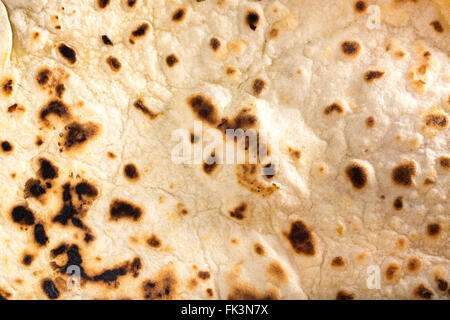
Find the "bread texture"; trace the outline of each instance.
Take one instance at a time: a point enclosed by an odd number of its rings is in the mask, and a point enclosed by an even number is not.
[[[258,0],[1,0],[0,19],[0,299],[449,299],[450,234],[450,1],[364,0]],[[206,131],[225,141],[229,129],[244,129],[261,139],[256,149],[236,144],[248,156],[267,149],[271,162],[259,157],[256,163],[207,162],[224,159],[217,149],[198,162],[174,162],[174,151],[180,143],[173,136],[179,131],[193,150],[207,143]]]

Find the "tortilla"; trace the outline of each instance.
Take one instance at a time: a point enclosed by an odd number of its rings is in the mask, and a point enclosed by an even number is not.
[[[450,233],[450,81],[449,0],[427,1],[226,0],[45,1],[3,0],[8,16],[0,6],[0,53],[2,57],[0,105],[0,168],[0,297],[6,299],[449,299]],[[182,138],[193,151],[206,146],[213,135],[221,142],[236,128],[251,132],[247,139],[259,138],[258,144],[235,144],[248,158],[263,150],[255,163],[227,163],[219,149],[204,150],[204,159],[188,162],[174,158]]]

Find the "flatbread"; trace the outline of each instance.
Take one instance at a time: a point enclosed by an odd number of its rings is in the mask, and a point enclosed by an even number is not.
[[[97,1],[3,0],[9,16],[0,8],[0,55],[7,56],[11,45],[10,24],[13,38],[10,60],[1,71],[0,121],[0,297],[7,299],[449,299],[450,241],[450,80],[449,1],[248,0],[175,0]],[[268,157],[260,157],[258,163],[213,163],[224,155],[210,149],[198,163],[177,161],[174,156],[182,138],[192,150],[207,145],[208,134],[227,139],[226,129],[241,129],[261,138],[257,147],[239,144],[235,147],[249,157],[264,149],[269,151]]]

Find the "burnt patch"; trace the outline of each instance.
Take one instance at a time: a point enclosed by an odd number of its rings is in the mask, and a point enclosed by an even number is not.
[[[13,147],[11,143],[7,141],[2,141],[1,144],[1,148],[3,152],[8,153],[13,151]]]
[[[170,300],[175,298],[178,281],[173,271],[171,270],[161,270],[158,275],[155,279],[151,279],[144,281],[142,286],[143,290],[143,295],[144,299],[149,300]]]
[[[391,280],[395,279],[398,275],[400,271],[400,266],[396,263],[390,263],[386,269],[385,274],[387,280]]]
[[[367,117],[365,122],[367,127],[369,128],[373,128],[375,126],[376,122],[376,120],[374,116],[371,116]]]
[[[139,275],[140,271],[142,268],[142,262],[140,258],[139,257],[135,257],[137,258],[134,258],[130,265],[129,270],[134,278],[137,278]]]
[[[31,265],[34,259],[34,257],[33,256],[29,254],[25,254],[22,259],[22,263],[26,266],[27,266]]]
[[[211,175],[218,165],[218,160],[214,153],[213,152],[203,164],[203,170],[206,174]]]
[[[431,290],[425,287],[425,285],[421,284],[419,286],[418,285],[414,291],[414,295],[419,298],[427,300],[433,299],[432,298],[434,294]]]
[[[437,277],[435,279],[437,287],[440,291],[445,291],[443,292],[447,291],[448,287],[448,282],[445,280],[441,278]]]
[[[403,202],[403,197],[400,196],[396,198],[393,203],[393,206],[395,210],[402,210],[404,205]]]
[[[52,71],[47,67],[43,67],[41,68],[40,68],[36,76],[36,80],[38,84],[41,88],[45,88],[49,81],[52,75]]]
[[[183,21],[186,15],[186,9],[182,8],[181,8],[175,11],[172,16],[172,21],[176,22],[180,22]]]
[[[34,226],[34,239],[36,243],[40,246],[44,246],[48,243],[49,239],[46,233],[45,229],[43,225],[39,223]]]
[[[143,100],[139,99],[135,101],[133,105],[136,109],[140,111],[150,118],[152,120],[153,120],[158,117],[159,113],[154,112],[146,106]]]
[[[449,120],[447,115],[446,114],[442,114],[436,113],[438,114],[428,114],[424,119],[426,126],[438,129],[446,129],[449,125]]]
[[[96,198],[98,195],[98,191],[96,187],[92,184],[88,182],[84,181],[79,183],[75,185],[75,191],[77,195],[79,200],[82,200],[86,198]]]
[[[127,0],[126,3],[129,8],[133,8],[136,7],[138,0]]]
[[[427,229],[427,234],[432,237],[436,237],[440,234],[441,230],[442,229],[440,224],[436,223],[430,223],[432,224],[428,224]]]
[[[48,116],[53,115],[61,119],[69,118],[70,116],[69,108],[65,103],[58,99],[51,101],[41,108],[41,110],[39,114],[39,117],[42,121],[47,122],[47,120]]]
[[[354,300],[355,298],[354,294],[345,290],[340,290],[336,295],[336,300]]]
[[[135,165],[131,163],[124,165],[124,174],[126,178],[131,180],[135,180],[139,179],[139,171]]]
[[[63,145],[66,150],[77,148],[84,145],[90,141],[98,135],[100,131],[100,126],[93,122],[81,123],[77,122],[73,122],[65,127],[65,133],[63,136]]]
[[[107,7],[109,5],[110,1],[111,0],[97,0],[97,3],[100,9],[101,7],[102,9]]]
[[[42,281],[41,286],[42,289],[48,298],[52,300],[57,299],[60,297],[60,293],[58,289],[53,281],[49,279],[46,279]]]
[[[27,180],[25,184],[24,197],[27,198],[32,197],[37,199],[42,195],[46,193],[46,191],[45,186],[42,186],[40,180],[31,178]]]
[[[211,276],[209,272],[207,271],[199,271],[197,275],[198,277],[199,278],[203,280],[207,280],[210,279]]]
[[[115,57],[113,56],[109,56],[106,58],[106,62],[110,68],[113,72],[119,72],[121,69],[122,65],[120,61]]]
[[[11,211],[11,215],[14,222],[19,224],[22,225],[29,226],[34,225],[35,221],[35,218],[33,213],[28,207],[21,205],[19,205],[14,207]]]
[[[139,207],[125,200],[116,199],[111,202],[109,210],[110,214],[110,220],[114,221],[118,221],[120,219],[130,219],[134,221],[138,221],[144,211]]]
[[[13,92],[14,88],[14,80],[10,78],[3,78],[1,85],[2,94],[7,97],[11,96]]]
[[[354,57],[358,55],[360,51],[361,47],[361,45],[356,41],[345,41],[341,44],[341,48],[343,52],[343,53],[349,56]]]
[[[240,205],[233,210],[229,212],[230,217],[234,218],[238,220],[240,220],[244,219],[245,216],[244,215],[247,209],[247,204],[245,203],[241,203]]]
[[[135,43],[135,40],[143,37],[147,35],[150,30],[150,26],[147,22],[143,22],[137,27],[131,33],[129,40],[130,43],[133,44]]]
[[[253,128],[258,124],[258,118],[253,114],[252,114],[250,109],[246,108],[240,110],[238,114],[230,120],[224,118],[218,126],[218,130],[219,129],[226,133],[227,129],[231,129],[235,131],[235,130],[240,129],[245,130]]]
[[[219,50],[219,49],[221,45],[221,43],[219,39],[215,37],[214,37],[210,39],[209,45],[213,51],[215,51]]]
[[[260,16],[259,15],[256,11],[251,10],[247,12],[245,20],[249,28],[254,31],[256,30],[260,20]]]
[[[210,98],[199,94],[191,97],[187,99],[187,102],[196,116],[200,119],[212,125],[219,123],[219,118],[217,108],[213,103]]]
[[[289,233],[287,237],[291,245],[296,253],[308,256],[312,256],[316,254],[315,246],[315,242],[312,235],[312,231],[310,229],[303,221],[297,220],[291,224],[291,228]]]
[[[105,45],[112,46],[113,46],[113,43],[107,35],[102,35],[101,37],[102,41]]]
[[[407,270],[412,273],[416,273],[420,271],[422,268],[422,262],[419,258],[415,257],[411,257],[413,258],[408,259],[407,264]]]
[[[392,172],[391,177],[394,183],[400,186],[403,186],[408,187],[413,185],[414,183],[414,177],[416,174],[417,169],[416,166],[415,162],[411,161],[409,161],[404,163],[400,164],[393,168]]]
[[[265,254],[265,250],[263,246],[261,244],[257,243],[255,243],[254,246],[254,250],[257,255],[263,256]]]
[[[161,241],[156,235],[152,235],[148,240],[147,238],[147,244],[153,248],[157,248],[161,247]]]
[[[39,168],[38,173],[37,173],[40,178],[44,180],[51,180],[57,178],[59,169],[55,166],[48,160],[44,158],[40,158],[39,161]]]
[[[354,8],[357,13],[361,13],[365,12],[366,8],[367,10],[367,5],[365,1],[356,1],[354,5]]]
[[[355,163],[348,165],[345,171],[346,174],[353,187],[357,189],[361,189],[365,187],[367,185],[368,181],[368,174],[367,169],[363,166],[359,164]]]
[[[335,267],[341,267],[345,266],[345,262],[343,258],[340,256],[338,256],[332,259],[334,260],[331,261],[331,265]]]
[[[60,54],[68,63],[73,65],[74,64],[76,63],[77,59],[76,51],[74,49],[67,45],[63,43],[59,45],[58,45],[57,49]]]
[[[439,163],[442,168],[448,171],[450,171],[450,157],[445,156],[441,156],[439,159]]]
[[[375,80],[379,79],[384,76],[385,72],[382,71],[370,70],[364,74],[364,80],[368,82],[372,82]]]
[[[25,107],[16,103],[15,103],[11,105],[7,108],[7,112],[11,114],[11,113],[18,112],[25,112]]]
[[[253,93],[255,96],[259,96],[262,92],[265,87],[265,83],[264,80],[260,79],[254,79],[252,87]]]
[[[175,56],[177,55],[171,54],[167,56],[165,60],[167,65],[171,68],[176,65],[179,61],[179,59]]]
[[[436,32],[441,33],[445,32],[444,31],[444,30],[441,23],[437,20],[435,20],[430,23],[430,24]]]
[[[344,109],[341,104],[337,103],[334,103],[330,105],[326,107],[325,107],[323,112],[325,115],[329,115],[334,112],[338,113],[340,114],[344,112]]]

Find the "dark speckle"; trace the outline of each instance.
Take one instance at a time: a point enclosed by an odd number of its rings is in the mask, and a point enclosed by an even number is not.
[[[166,57],[166,63],[169,67],[173,67],[174,65],[178,63],[179,60],[178,59],[174,54],[172,54]]]
[[[185,16],[185,9],[183,8],[179,8],[181,9],[176,10],[172,16],[172,21],[179,22],[183,20]]]
[[[101,37],[104,44],[107,45],[112,46],[113,44],[113,43],[107,35],[102,35],[102,37]]]
[[[425,117],[425,124],[429,127],[434,127],[438,129],[443,129],[449,126],[449,121],[448,117],[444,114],[430,114]]]
[[[303,221],[298,220],[292,223],[290,231],[287,237],[291,244],[291,245],[296,253],[311,256],[315,254],[315,247],[314,240],[312,236],[311,231],[306,225]]]
[[[131,8],[135,7],[138,1],[136,0],[127,0],[127,6]]]
[[[135,180],[139,178],[139,172],[137,168],[134,164],[130,163],[130,164],[125,165],[124,169],[124,173],[127,178],[131,180]]]
[[[99,125],[92,122],[84,123],[84,124],[76,122],[71,122],[65,129],[65,134],[63,138],[63,144],[66,150],[71,149],[75,147],[83,145],[94,137],[99,133]]]
[[[136,109],[142,112],[152,120],[156,118],[157,118],[160,113],[153,112],[150,108],[146,106],[143,100],[139,99],[138,99],[133,104]]]
[[[383,77],[384,73],[385,72],[373,70],[369,70],[371,71],[367,71],[364,75],[364,79],[368,82],[371,82],[382,77]]]
[[[376,121],[375,117],[371,116],[370,116],[366,118],[366,126],[369,128],[373,128],[375,126],[376,122]]]
[[[55,166],[48,160],[44,158],[39,158],[39,163],[40,167],[38,171],[38,176],[45,180],[49,180],[57,178],[59,169]]]
[[[336,296],[336,300],[354,300],[354,295],[348,291],[342,290],[338,292]]]
[[[443,156],[439,158],[439,163],[442,168],[446,170],[449,170],[450,172],[450,157]]]
[[[337,267],[341,267],[345,265],[345,261],[344,260],[341,256],[338,256],[336,257],[332,260],[331,265]]]
[[[110,56],[106,58],[107,65],[108,64],[113,72],[119,72],[122,66],[122,65],[119,60],[115,57],[114,56]]]
[[[230,216],[231,217],[240,220],[244,219],[244,213],[246,212],[247,208],[247,204],[245,203],[241,203],[240,205],[233,210],[229,212]]]
[[[359,43],[356,41],[344,41],[341,45],[342,51],[346,54],[350,56],[356,56],[359,52],[361,47]]]
[[[36,224],[34,228],[34,238],[37,243],[41,246],[45,246],[49,240],[49,239],[46,234],[44,227],[42,224]]]
[[[354,163],[349,165],[348,165],[345,171],[348,178],[352,184],[354,188],[359,189],[360,189],[364,188],[367,184],[368,178],[367,169],[359,164]]]
[[[7,97],[8,97],[12,94],[14,87],[14,80],[10,78],[4,78],[1,85],[2,93]]]
[[[324,109],[324,113],[325,115],[329,115],[334,112],[338,113],[342,113],[344,112],[344,108],[338,103],[336,102],[328,106]]]
[[[436,277],[436,280],[435,278],[437,285],[438,289],[441,291],[446,291],[448,288],[448,282],[445,280],[438,277]]]
[[[217,51],[220,47],[221,45],[220,40],[215,37],[214,37],[210,39],[210,43],[209,44],[211,48],[213,51]]]
[[[46,85],[50,79],[52,73],[50,69],[48,67],[44,67],[39,70],[37,75],[36,78],[37,83],[42,87]]]
[[[111,202],[110,207],[110,220],[117,221],[120,219],[125,218],[131,219],[135,221],[139,220],[142,214],[142,209],[127,201],[123,200],[116,199]]]
[[[355,11],[358,11],[356,12],[361,13],[365,11],[367,7],[366,3],[363,1],[357,1],[355,4]]]
[[[70,64],[74,64],[75,63],[77,59],[76,57],[76,53],[74,49],[65,44],[61,44],[58,46],[58,50],[59,52]]]
[[[211,100],[209,98],[202,95],[195,95],[190,97],[187,101],[193,111],[200,119],[209,123],[213,125],[218,123],[219,119],[217,111]]]
[[[91,184],[87,182],[79,182],[75,187],[75,191],[78,196],[78,197],[80,200],[84,198],[83,197],[93,198],[97,197],[98,193],[98,191],[96,187]]]
[[[430,300],[432,298],[433,294],[433,293],[430,289],[426,288],[423,284],[421,284],[415,289],[414,294],[418,297],[426,300]]]
[[[110,1],[111,0],[97,0],[98,6],[103,9],[104,8],[105,8],[109,5]]]
[[[400,196],[398,197],[394,200],[393,205],[396,210],[401,210],[403,207],[403,197]]]
[[[60,294],[59,290],[57,288],[52,280],[47,279],[43,281],[42,282],[42,288],[45,293],[49,299],[55,299],[59,298]]]
[[[161,247],[161,241],[156,235],[152,235],[147,241],[148,245],[149,245],[154,248],[158,248]]]
[[[198,273],[198,277],[203,280],[206,280],[210,278],[210,273],[207,271],[199,271]]]
[[[415,176],[416,172],[416,165],[413,161],[409,161],[409,162],[404,163],[397,166],[392,170],[392,174],[391,176],[394,183],[398,185],[407,187],[413,185],[414,181],[413,177]]]
[[[11,152],[13,149],[13,147],[10,142],[6,141],[4,141],[1,143],[1,147],[4,152]]]
[[[42,186],[40,180],[31,178],[26,181],[25,186],[24,197],[27,198],[31,197],[38,198],[42,195],[46,193],[46,189]]]
[[[150,28],[149,24],[145,22],[141,24],[136,28],[136,29],[132,31],[131,35],[135,38],[142,37],[146,35]]]
[[[54,115],[60,118],[68,118],[70,114],[68,106],[65,104],[60,100],[52,100],[40,110],[40,118],[42,121],[46,121],[48,116],[50,115]]]
[[[34,258],[33,256],[29,254],[25,254],[22,260],[22,263],[27,266],[31,265],[31,262],[32,264]]]
[[[255,79],[253,83],[252,90],[253,88],[253,93],[255,96],[259,96],[263,90],[265,86],[265,84],[264,80],[260,79]]]
[[[441,226],[437,223],[432,223],[427,226],[427,232],[429,236],[438,236],[441,230]]]
[[[249,11],[248,13],[247,11],[246,20],[247,24],[251,30],[255,31],[257,27],[259,22],[260,18],[258,13],[254,11]]]
[[[436,32],[441,33],[444,31],[444,30],[441,24],[438,20],[434,20],[436,21],[432,21],[430,24],[434,29]]]

